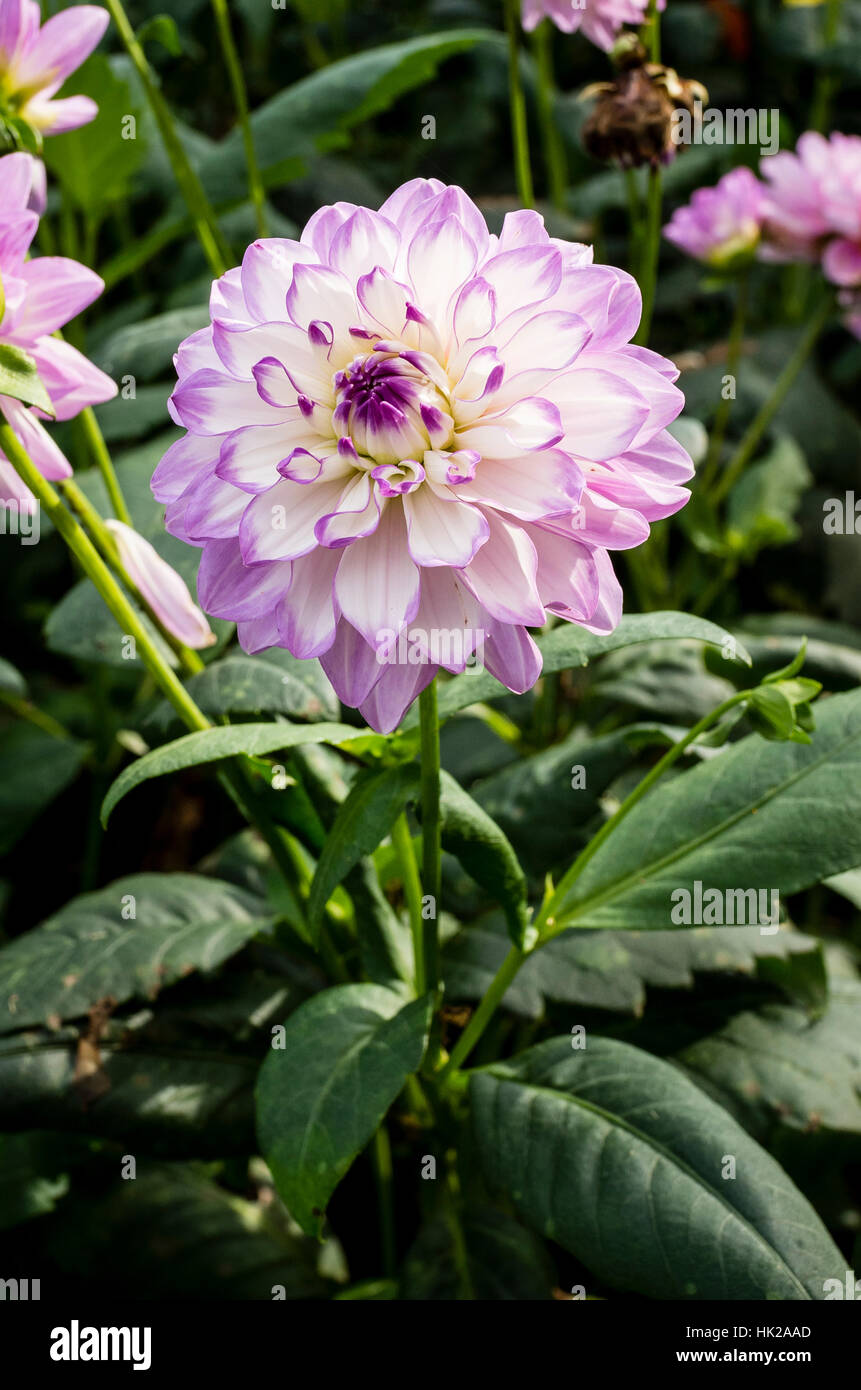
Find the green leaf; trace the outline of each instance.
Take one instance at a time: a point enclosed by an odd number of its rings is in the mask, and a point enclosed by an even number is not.
[[[111,996],[118,1002],[134,997],[149,997],[195,970],[212,971],[256,934],[272,927],[272,915],[260,900],[229,884],[198,875],[141,873],[123,878],[98,891],[81,895],[41,924],[0,949],[0,1033],[37,1024],[80,1017],[99,1001]]]
[[[368,773],[359,778],[339,808],[329,832],[312,880],[308,902],[308,922],[313,931],[319,926],[326,904],[336,888],[365,855],[371,854],[388,834],[407,803],[417,795],[419,783],[419,769],[413,765],[405,765]]]
[[[503,909],[512,941],[522,949],[530,939],[527,881],[510,841],[492,818],[460,785],[450,774],[444,771],[441,775],[441,796],[442,836],[444,848],[456,857],[470,875]]]
[[[516,1058],[473,1073],[470,1082],[476,1140],[489,1181],[509,1195],[524,1221],[577,1256],[603,1283],[654,1298],[816,1300],[824,1297],[823,1280],[845,1274],[845,1261],[812,1208],[774,1160],[752,1140],[734,1120],[671,1065],[628,1045],[590,1035],[583,1051],[573,1051],[570,1038],[554,1038]],[[729,1156],[735,1160],[735,1178],[723,1178]]]
[[[467,28],[426,34],[401,42],[385,44],[332,63],[287,88],[255,110],[250,120],[259,165],[267,187],[273,187],[295,172],[295,158],[311,159],[317,150],[341,143],[348,129],[389,108],[400,95],[432,79],[439,65],[447,58],[470,49],[480,42],[498,42],[498,36],[490,31]],[[236,200],[236,189],[245,186],[245,161],[241,133],[237,128],[198,167],[209,197],[219,206]]]
[[[152,381],[170,371],[173,357],[179,343],[198,330],[208,326],[211,321],[207,305],[195,305],[167,311],[156,316],[123,325],[95,344],[89,355],[98,366],[118,383],[124,375],[132,375],[137,383]]]
[[[189,767],[210,763],[241,754],[261,756],[306,743],[327,743],[339,745],[367,734],[367,730],[331,723],[322,723],[311,726],[292,726],[285,723],[251,723],[213,728],[189,734],[148,753],[125,769],[110,787],[101,808],[102,823],[106,825],[111,812],[130,790],[148,780],[173,773]]]
[[[55,1137],[36,1134],[0,1134],[0,1231],[4,1230],[51,1211],[68,1190],[69,1180],[64,1168],[64,1159],[57,1152]]]
[[[587,864],[559,906],[557,925],[570,925],[648,930],[682,925],[671,920],[675,890],[691,892],[697,880],[706,888],[776,891],[783,897],[861,863],[861,691],[832,697],[819,707],[816,732],[810,745],[766,742],[753,735],[736,743],[708,761],[659,786],[639,803]]]
[[[789,435],[780,437],[765,458],[748,469],[730,493],[727,508],[727,540],[732,549],[749,562],[763,547],[784,545],[795,539],[799,533],[794,517],[802,496],[813,480],[799,445]]]
[[[455,1225],[450,1211],[440,1215],[424,1225],[405,1260],[401,1284],[401,1298],[410,1301],[466,1300],[471,1299],[493,1301],[523,1300],[540,1301],[550,1299],[555,1277],[547,1253],[534,1235],[508,1214],[489,1206],[470,1203],[459,1215],[460,1231]]]
[[[826,1013],[811,1022],[801,1010],[782,1004],[765,1005],[755,1012],[738,1013],[717,1032],[699,1040],[674,1056],[699,1085],[729,1110],[761,1142],[771,1147],[780,1131],[790,1129],[801,1135],[848,1134],[861,1138],[861,984],[853,980],[831,980],[831,998]]]
[[[88,96],[95,101],[99,109],[93,121],[77,129],[52,136],[45,146],[45,161],[67,198],[92,221],[97,221],[111,205],[124,198],[144,157],[145,143],[136,130],[136,138],[123,137],[127,119],[139,117],[129,84],[114,72],[110,60],[97,53],[76,69],[72,85],[75,94]]]
[[[0,658],[0,690],[19,698],[27,698],[27,685],[25,679],[15,666],[7,660]]]
[[[182,43],[175,20],[171,15],[163,13],[148,18],[137,32],[137,40],[142,47],[148,41],[157,41],[170,54],[175,57],[181,56],[183,50]]]
[[[312,659],[300,660],[280,648],[273,648],[253,656],[234,652],[209,664],[205,670],[185,682],[189,693],[204,713],[213,718],[227,714],[271,713],[304,720],[336,720],[340,711],[339,702],[318,661]],[[152,718],[152,722],[163,729],[178,718],[171,705],[163,700]]]
[[[786,695],[779,687],[772,685],[763,685],[753,692],[748,709],[748,716],[756,729],[765,737],[781,740],[790,738],[795,724],[793,707]]]
[[[55,413],[51,400],[41,380],[35,360],[22,348],[6,343],[0,343],[0,396],[10,397],[27,405],[37,406],[48,415],[53,417]]]
[[[78,775],[87,753],[87,746],[77,740],[56,738],[35,727],[15,723],[0,733],[0,854],[6,854],[57,796],[69,786]]]
[[[282,1286],[286,1299],[303,1301],[324,1297],[328,1288],[315,1269],[316,1249],[309,1243],[267,1223],[263,1205],[231,1194],[198,1172],[178,1165],[160,1165],[139,1173],[134,1181],[121,1181],[94,1196],[82,1194],[64,1212],[52,1242],[53,1261],[68,1273],[102,1282],[110,1269],[112,1293],[119,1298],[180,1300],[257,1300],[271,1303],[275,1286]],[[126,1254],[115,1266],[114,1251],[121,1245]]]
[[[660,639],[693,639],[732,653],[735,658],[750,665],[750,659],[743,645],[723,629],[706,620],[675,612],[626,615],[610,635],[592,634],[573,624],[564,623],[537,639],[537,644],[542,654],[544,674],[575,667],[583,667],[605,654],[622,648]],[[469,705],[509,694],[506,688],[486,671],[468,671],[441,686],[439,692],[440,717],[444,718]],[[405,716],[403,727],[407,728],[418,722],[417,709]]]
[[[262,1067],[257,1088],[258,1128],[261,1150],[289,1212],[307,1233],[318,1234],[332,1191],[371,1138],[410,1075],[419,1068],[426,1046],[433,1006],[432,995],[406,1003],[403,994],[374,984],[350,984],[325,990],[299,1007],[286,1023],[282,1048],[273,1048]]]

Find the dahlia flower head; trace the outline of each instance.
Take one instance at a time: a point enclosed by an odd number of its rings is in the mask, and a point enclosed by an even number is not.
[[[166,505],[166,529],[201,549],[198,600],[209,614],[237,622],[240,643],[248,653],[279,645],[301,658],[318,657],[339,696],[379,731],[390,732],[440,667],[462,671],[481,648],[482,664],[514,692],[528,689],[540,675],[541,656],[528,630],[544,624],[550,612],[596,632],[610,632],[620,618],[622,595],[607,552],[643,543],[651,521],[676,512],[688,499],[689,457],[666,429],[684,404],[672,363],[630,342],[642,312],[639,289],[624,271],[592,264],[591,248],[551,239],[535,211],[509,213],[500,236],[491,235],[480,212],[461,189],[419,178],[402,186],[376,211],[342,202],[317,211],[298,240],[261,239],[212,288],[210,325],[184,340],[175,359],[179,379],[168,408],[186,434],[170,448],[154,473],[153,494]],[[425,648],[403,661],[394,648],[406,632]],[[433,634],[463,636],[440,655]]]
[[[40,218],[30,205],[39,192],[42,165],[28,154],[16,153],[0,158],[0,187],[3,197],[0,219],[0,288],[3,292],[0,319],[0,344],[15,345],[33,356],[58,421],[70,419],[87,406],[106,401],[116,394],[116,384],[68,343],[51,336],[95,300],[104,288],[101,278],[73,260],[60,257],[26,258]],[[0,394],[0,411],[46,480],[55,480],[70,476],[72,468],[40,421],[49,418],[40,410]],[[32,495],[0,452],[0,501],[33,502]]]
[[[812,130],[799,137],[795,153],[783,151],[762,161],[761,173],[767,184],[762,206],[766,242],[763,253],[768,260],[821,260],[823,273],[834,285],[852,289],[861,285],[861,137],[834,132],[827,138]]]
[[[753,253],[760,238],[762,213],[763,187],[752,172],[746,167],[738,167],[722,177],[714,187],[697,189],[692,196],[689,204],[676,210],[664,230],[664,236],[688,254],[714,267],[721,267]]]
[[[0,115],[20,118],[43,135],[60,133],[78,128],[95,118],[98,108],[92,100],[81,95],[55,99],[55,93],[97,46],[109,22],[109,12],[99,6],[81,5],[64,10],[40,25],[41,13],[37,0],[0,0]]]
[[[533,30],[546,18],[563,32],[570,34],[580,29],[587,39],[605,52],[610,51],[621,28],[625,25],[639,26],[643,23],[649,0],[583,0],[578,5],[577,0],[522,0],[522,27],[528,32]],[[659,0],[658,9],[663,11],[667,0]]]

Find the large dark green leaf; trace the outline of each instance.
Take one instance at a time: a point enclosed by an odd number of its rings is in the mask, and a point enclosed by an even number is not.
[[[299,660],[280,648],[273,648],[254,656],[234,653],[213,662],[202,672],[185,682],[189,693],[204,713],[213,718],[227,714],[271,713],[304,720],[338,719],[340,705],[318,661],[312,659]],[[172,707],[165,701],[158,707],[152,721],[161,727],[169,726],[177,717]]]
[[[274,1046],[263,1065],[257,1085],[258,1131],[262,1151],[289,1212],[309,1234],[318,1232],[331,1194],[360,1151],[365,1147],[410,1075],[418,1069],[426,1046],[432,1010],[432,995],[407,1002],[404,994],[372,984],[351,984],[328,989],[303,1004],[286,1022],[283,1048]]]
[[[281,723],[252,723],[216,727],[186,735],[147,754],[128,766],[112,784],[104,800],[101,812],[103,824],[107,824],[111,812],[130,790],[148,780],[174,773],[189,767],[210,763],[241,754],[261,756],[306,743],[322,742],[339,745],[366,735],[367,731],[349,726],[323,722],[312,726]]]
[[[589,1035],[584,1051],[573,1051],[570,1038],[553,1039],[510,1061],[473,1073],[470,1082],[477,1141],[489,1181],[509,1194],[522,1217],[543,1234],[573,1252],[602,1282],[655,1298],[744,1300],[824,1298],[823,1280],[845,1274],[845,1261],[812,1208],[778,1165],[732,1118],[671,1065],[625,1044]],[[735,1177],[724,1177],[729,1157],[735,1160]]]
[[[16,723],[0,733],[0,854],[6,854],[40,814],[77,777],[87,752],[87,746],[78,740],[55,738],[38,728]]]
[[[672,928],[673,893],[680,889],[693,893],[697,880],[706,888],[776,890],[784,897],[861,862],[861,692],[834,696],[817,706],[817,726],[811,745],[767,742],[754,735],[740,741],[703,764],[663,784],[641,801],[590,861],[560,903],[556,918],[558,925],[644,929]]]
[[[625,647],[662,639],[692,639],[735,653],[738,659],[749,664],[749,658],[742,644],[714,623],[678,612],[658,612],[625,616],[610,635],[592,634],[573,624],[562,624],[538,639],[545,673],[583,666],[605,654]],[[447,717],[461,708],[508,694],[507,689],[487,672],[478,670],[455,677],[439,689],[440,717]],[[418,712],[414,710],[404,719],[404,728],[418,722]]]
[[[195,970],[212,971],[254,935],[272,926],[272,913],[261,900],[232,885],[197,875],[144,873],[123,878],[97,892],[81,895],[40,925],[0,949],[0,1033],[46,1022],[82,1017],[94,1004],[110,996],[118,1002],[134,997],[148,997]]]
[[[427,1222],[405,1259],[400,1296],[407,1300],[478,1300],[497,1301],[520,1300],[541,1301],[549,1299],[554,1281],[552,1266],[544,1249],[534,1235],[506,1213],[489,1206],[470,1203],[459,1213],[460,1229],[449,1211]]]

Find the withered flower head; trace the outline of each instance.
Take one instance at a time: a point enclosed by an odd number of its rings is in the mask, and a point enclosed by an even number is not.
[[[680,146],[674,138],[674,112],[680,109],[695,117],[695,103],[708,101],[707,91],[699,82],[683,79],[671,68],[646,61],[646,52],[635,34],[624,34],[614,50],[613,59],[619,71],[614,81],[591,84],[581,94],[581,99],[597,98],[583,128],[583,142],[587,152],[597,159],[615,162],[624,168],[671,162]]]

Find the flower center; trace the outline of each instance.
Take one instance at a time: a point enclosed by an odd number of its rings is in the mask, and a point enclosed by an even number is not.
[[[337,435],[350,437],[358,453],[381,465],[398,464],[405,460],[420,460],[427,449],[440,449],[450,446],[454,429],[445,377],[435,360],[420,352],[404,351],[396,345],[377,343],[372,353],[357,358],[335,377],[336,399],[333,421]]]

